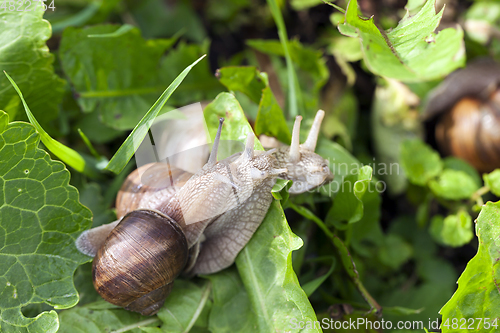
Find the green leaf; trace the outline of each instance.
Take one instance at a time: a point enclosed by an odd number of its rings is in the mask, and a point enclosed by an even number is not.
[[[263,89],[267,87],[267,82],[263,82],[264,79],[261,73],[257,69],[256,67],[238,66],[232,66],[230,67],[226,67],[220,68],[217,72],[217,76],[221,84],[223,84],[229,91],[240,91],[250,98],[254,103],[259,104]]]
[[[379,248],[378,256],[381,262],[395,270],[397,269],[411,258],[413,254],[413,249],[411,245],[406,242],[403,238],[396,234],[390,234],[387,235],[384,239],[384,243],[380,249]]]
[[[280,200],[281,206],[285,207],[290,195],[289,190],[291,187],[293,183],[292,181],[288,180],[281,179],[277,179],[277,180],[272,189],[272,194],[275,199]]]
[[[164,89],[159,77],[160,59],[167,48],[171,47],[175,40],[170,39],[144,40],[137,28],[131,29],[117,37],[99,38],[92,38],[88,36],[116,33],[121,27],[113,25],[102,25],[82,29],[70,27],[64,30],[59,50],[62,67],[77,92],[77,101],[84,112],[99,112],[105,124],[116,129],[130,129],[140,120],[159,92]]]
[[[291,140],[291,134],[286,123],[284,115],[269,86],[263,90],[261,101],[260,100],[259,109],[255,125],[255,129],[256,135],[264,134],[269,136],[276,137],[280,142],[289,143]]]
[[[61,326],[58,333],[71,333],[75,332],[90,333],[115,332],[113,331],[140,333],[139,327],[144,328],[149,325],[156,325],[161,321],[156,317],[146,317],[139,314],[121,309],[100,309],[94,305],[104,301],[89,304],[83,307],[76,307],[72,309],[64,311],[60,313],[60,320]],[[109,308],[109,302],[104,305]]]
[[[273,193],[278,193],[282,191],[285,188],[289,187],[291,184],[290,185],[291,180],[280,179],[278,178],[272,190]]]
[[[491,192],[498,197],[500,197],[500,169],[497,169],[492,172],[488,174],[484,174],[483,177],[485,184],[485,185],[489,187]]]
[[[252,310],[250,300],[241,280],[235,269],[231,268],[205,277],[212,282],[212,290],[213,304],[209,319],[209,328],[211,332],[231,333],[242,332],[251,332],[257,330],[257,318]]]
[[[359,169],[358,174],[352,174],[345,177],[340,191],[333,200],[333,205],[328,213],[327,222],[329,224],[335,225],[336,227],[345,229],[347,224],[354,223],[360,220],[363,216],[363,204],[362,199],[367,190],[371,191],[375,191],[375,188],[369,188],[371,177],[372,179],[372,168],[369,166],[364,166]]]
[[[169,98],[194,66],[206,56],[202,56],[182,71],[162,94],[136,126],[112,158],[106,168],[108,170],[117,174],[121,172],[131,158],[146,135],[154,120],[161,110]]]
[[[490,325],[496,319],[500,318],[500,293],[498,289],[498,283],[500,276],[500,228],[497,227],[500,220],[500,202],[494,203],[488,202],[483,207],[476,222],[476,233],[479,239],[479,246],[477,254],[470,261],[462,274],[458,280],[458,288],[455,293],[439,312],[442,316],[443,324],[448,320],[448,323],[455,319],[459,321],[463,318],[467,320],[470,318],[483,318],[483,323],[478,327],[475,325],[473,329],[469,329],[459,330],[451,326],[447,327],[441,326],[443,333],[454,332],[498,332],[498,327],[485,327],[484,318],[488,318]]]
[[[98,171],[96,167],[96,161],[89,158],[86,158],[74,150],[51,138],[49,135],[41,126],[37,121],[29,108],[21,92],[16,84],[8,74],[4,72],[10,82],[19,96],[22,102],[28,118],[31,123],[40,135],[41,140],[48,150],[58,157],[69,166],[70,166],[79,172],[84,173],[92,177],[98,177]]]
[[[289,318],[293,317],[299,320],[316,320],[315,314],[304,292],[301,288],[292,267],[291,252],[303,246],[301,239],[294,235],[289,228],[282,209],[278,201],[274,200],[264,220],[251,239],[235,259],[237,268],[249,297],[252,311],[256,315],[255,322],[258,331],[266,332],[278,330],[289,330]],[[220,93],[216,99],[205,108],[205,117],[212,139],[217,126],[219,117],[223,115],[226,119],[221,136],[221,140],[229,139],[239,141],[242,145],[245,141],[247,133],[252,130],[237,100],[231,93]],[[255,143],[256,149],[263,149],[257,139]],[[219,159],[225,158],[219,152]],[[232,311],[240,312],[239,308]]]
[[[22,315],[21,308],[31,304],[44,303],[62,309],[74,306],[78,301],[78,295],[73,284],[72,278],[75,268],[89,260],[74,247],[75,238],[91,224],[91,212],[79,203],[77,189],[68,185],[69,173],[62,163],[51,160],[46,152],[38,148],[40,138],[32,125],[24,123],[7,124],[9,118],[0,110],[0,189],[0,266],[0,326],[3,332],[55,332],[58,327],[57,314],[53,311],[45,312],[34,318],[27,318]]]
[[[433,150],[428,145],[417,139],[404,141],[401,147],[401,163],[404,170],[410,181],[411,182],[417,185],[425,185],[428,181],[441,173],[442,167],[442,162],[438,153]]]
[[[19,84],[20,89],[25,93],[27,103],[35,110],[35,114],[42,124],[47,124],[58,117],[59,109],[58,105],[61,101],[66,82],[54,74],[53,63],[54,58],[45,43],[51,36],[51,27],[48,21],[42,19],[44,11],[41,6],[32,5],[34,11],[0,11],[0,62],[0,69],[9,73]],[[22,107],[15,91],[8,82],[7,78],[0,77],[0,109],[4,110],[9,114],[11,119],[26,119],[22,112]]]
[[[305,82],[299,82],[302,89],[304,91],[311,89],[317,92],[324,86],[329,77],[329,72],[321,51],[315,49],[301,44],[298,40],[293,40],[288,42],[291,59],[301,70],[309,74],[308,78],[301,76],[299,78]],[[285,56],[283,44],[275,40],[264,40],[255,39],[247,41],[247,44],[253,48],[267,54],[271,54],[281,56]]]
[[[369,69],[375,74],[407,82],[427,81],[443,77],[459,67],[465,65],[465,56],[463,38],[463,32],[460,27],[443,29],[438,33],[434,33],[440,22],[443,12],[435,13],[436,0],[428,0],[422,9],[416,15],[410,15],[408,11],[397,27],[387,32],[378,30],[372,18],[366,20],[359,17],[357,0],[351,0],[348,5],[345,16],[345,22],[337,27],[341,33],[351,37],[355,36],[359,38],[363,51],[364,60]]]
[[[225,85],[230,91],[239,91],[245,94],[254,102],[259,104],[258,114],[255,123],[255,131],[257,136],[263,134],[275,137],[282,142],[289,143],[291,139],[291,134],[288,128],[283,112],[269,86],[265,74],[258,72],[255,67],[225,67],[218,70],[218,77],[221,83]]]
[[[213,102],[207,105],[204,111],[205,120],[207,124],[212,141],[215,137],[219,122],[219,119],[222,117],[226,119],[223,126],[223,130],[221,134],[221,141],[226,140],[235,142],[237,146],[232,145],[228,147],[221,145],[218,151],[218,160],[223,159],[237,152],[242,152],[248,133],[253,132],[252,128],[249,123],[241,106],[236,98],[231,93],[220,93],[214,100]],[[258,150],[263,150],[262,146],[258,140],[255,140],[254,148]]]
[[[278,201],[273,201],[264,221],[249,242],[236,258],[236,265],[250,299],[253,311],[257,317],[258,332],[267,332],[283,330],[290,330],[290,318],[295,318],[299,321],[316,321],[316,316],[307,296],[300,286],[292,266],[291,252],[300,248],[303,244],[301,239],[292,233],[287,223],[282,209]]]
[[[450,215],[445,218],[439,215],[434,216],[431,222],[430,232],[433,237],[438,243],[455,247],[463,246],[471,241],[473,237],[472,226],[472,217],[465,211],[461,211],[454,215]]]
[[[171,293],[168,297],[164,305],[158,313],[158,317],[163,321],[161,328],[162,332],[189,332],[193,327],[207,305],[207,309],[211,307],[211,303],[208,299],[211,289],[211,283],[207,283],[203,286],[198,286],[192,282],[177,280]],[[148,328],[143,331],[149,332]]]
[[[443,165],[444,169],[450,169],[465,172],[474,182],[478,188],[482,186],[481,178],[477,170],[469,164],[463,160],[453,157],[447,157],[443,159]]]
[[[469,175],[463,171],[452,170],[450,169],[445,169],[436,180],[431,180],[429,183],[429,187],[436,196],[446,199],[455,200],[466,199],[471,197],[472,195],[479,187]]]

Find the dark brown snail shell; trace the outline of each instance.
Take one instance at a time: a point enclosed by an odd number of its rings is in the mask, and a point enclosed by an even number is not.
[[[442,150],[447,153],[467,161],[480,171],[487,172],[500,167],[500,100],[496,101],[493,98],[484,102],[480,100],[465,97],[461,100],[448,112],[444,115],[436,127],[436,139]],[[500,90],[497,90],[494,94],[500,97]]]
[[[432,119],[436,120],[434,132],[437,145],[442,153],[455,156],[466,161],[481,172],[488,172],[500,167],[500,106],[500,66],[491,60],[482,59],[472,63],[466,68],[453,73],[439,86],[431,93],[424,114],[424,119],[428,120]]]
[[[93,261],[92,274],[94,287],[97,291],[106,301],[132,311],[139,312],[143,315],[155,315],[164,303],[166,298],[172,289],[174,280],[182,271],[187,263],[188,255],[187,242],[183,232],[174,220],[159,212],[151,210],[136,210],[127,214],[115,228],[111,231],[104,244],[98,251]]]

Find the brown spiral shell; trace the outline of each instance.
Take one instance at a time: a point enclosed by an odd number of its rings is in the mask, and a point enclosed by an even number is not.
[[[118,193],[116,201],[116,208],[117,218],[120,219],[129,212],[141,208],[158,210],[158,207],[162,204],[168,203],[178,188],[182,187],[186,181],[190,179],[193,174],[172,166],[167,163],[151,163],[142,166],[131,173],[127,178]]]
[[[488,172],[500,167],[500,133],[498,129],[500,125],[500,65],[489,59],[480,59],[472,62],[464,69],[459,70],[451,74],[436,88],[430,94],[423,116],[425,120],[435,120],[436,126],[434,131],[437,144],[442,153],[455,156],[466,161],[481,172]]]
[[[127,214],[111,232],[107,238],[104,245],[99,249],[93,261],[92,274],[94,287],[101,296],[108,302],[145,315],[154,315],[161,307],[172,288],[174,279],[181,273],[186,264],[188,256],[187,242],[183,232],[176,222],[160,212],[149,210],[136,210]]]
[[[500,104],[493,98],[485,102],[477,99],[466,97],[459,101],[450,111],[443,115],[441,120],[436,127],[436,138],[439,145],[444,152],[465,160],[475,167],[478,171],[487,172],[500,167]],[[500,89],[493,94],[500,97]]]

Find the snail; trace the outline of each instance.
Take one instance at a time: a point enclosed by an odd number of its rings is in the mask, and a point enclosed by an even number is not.
[[[194,175],[165,163],[152,163],[141,167],[130,174],[120,190],[116,201],[117,221],[85,231],[76,239],[76,245],[80,252],[94,257],[92,272],[94,287],[106,301],[145,315],[154,315],[160,309],[172,288],[175,278],[181,274],[191,275],[215,273],[231,265],[240,251],[248,242],[264,218],[273,199],[271,191],[277,177],[297,180],[303,192],[333,179],[325,160],[314,152],[324,111],[319,110],[306,142],[299,145],[300,115],[296,118],[290,147],[282,147],[264,152],[254,150],[254,133],[248,133],[244,151],[217,162],[217,154],[223,120],[221,119],[212,151],[206,164]]]
[[[109,234],[108,239],[98,251],[93,264],[92,272],[94,286],[101,296],[109,302],[146,315],[155,313],[163,303],[173,286],[173,281],[180,273],[186,264],[188,257],[187,242],[183,232],[176,222],[165,215],[153,210],[136,210],[129,213]],[[162,260],[168,255],[169,260]],[[133,274],[137,271],[140,275]]]
[[[424,113],[424,120],[436,120],[434,131],[437,144],[442,152],[465,160],[481,172],[488,172],[500,167],[500,133],[497,129],[500,125],[500,74],[500,66],[491,60],[487,59],[481,59],[473,62],[464,69],[456,71],[446,78],[430,95]]]

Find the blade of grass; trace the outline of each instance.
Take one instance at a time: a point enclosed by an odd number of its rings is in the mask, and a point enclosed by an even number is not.
[[[133,29],[134,29],[134,26],[128,24],[124,24],[115,31],[111,33],[101,34],[95,34],[87,35],[88,38],[113,38],[118,37],[124,34]]]
[[[266,0],[269,6],[273,17],[277,27],[278,31],[279,38],[284,50],[287,68],[289,95],[288,93],[289,115],[291,119],[298,115],[298,102],[302,103],[301,98],[300,89],[298,89],[298,79],[291,59],[287,33],[282,14],[276,1],[277,0]]]
[[[120,173],[132,157],[142,141],[145,137],[154,120],[172,94],[177,88],[193,67],[207,55],[203,55],[189,66],[184,69],[168,87],[136,126],[115,154],[106,167],[106,169],[115,173],[116,174]]]
[[[19,88],[12,78],[4,71],[4,73],[18,94],[23,104],[25,111],[30,122],[39,134],[41,140],[48,150],[60,159],[67,165],[79,172],[83,173],[92,178],[98,178],[101,176],[93,160],[64,145],[51,137],[41,126],[36,119],[29,108]]]
[[[99,10],[103,1],[99,1],[97,2],[93,2],[91,3],[79,12],[67,18],[53,24],[52,25],[52,29],[54,34],[62,32],[65,28],[69,26],[73,26],[78,27],[83,25],[93,17]]]
[[[310,261],[322,261],[326,259],[332,262],[329,271],[325,274],[303,285],[302,287],[307,296],[310,297],[332,273],[335,267],[335,263],[336,263],[335,257],[331,256],[327,257],[321,257]]]
[[[85,144],[91,153],[96,159],[100,159],[101,157],[98,152],[97,152],[88,138],[83,132],[80,128],[77,128],[78,132]]]
[[[109,161],[106,157],[102,156],[96,151],[91,142],[88,138],[83,132],[80,128],[78,128],[78,132],[87,147],[96,160],[92,163],[94,163],[96,168],[100,171],[104,170],[107,165]]]

